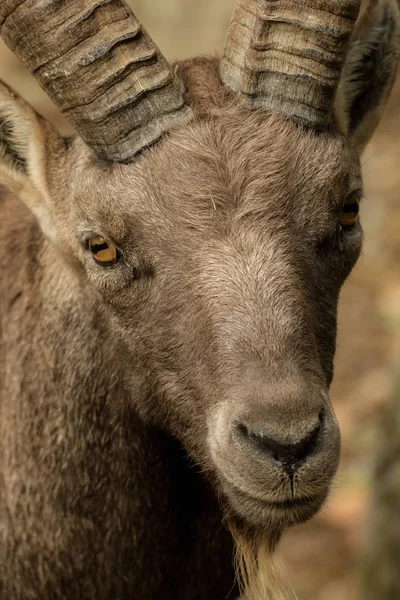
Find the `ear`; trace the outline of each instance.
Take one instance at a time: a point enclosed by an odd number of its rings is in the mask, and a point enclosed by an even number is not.
[[[54,176],[54,166],[60,163],[60,167],[66,153],[64,140],[56,131],[10,88],[0,81],[0,183],[8,188],[19,196],[36,216],[45,232],[49,235],[54,225],[54,201],[51,196],[50,191],[51,180]]]
[[[381,118],[390,95],[396,74],[400,47],[399,33],[400,29],[399,8],[396,0],[363,0],[360,15],[342,73],[335,104],[335,112],[338,123],[342,130],[352,141],[355,147],[361,152],[369,140]]]

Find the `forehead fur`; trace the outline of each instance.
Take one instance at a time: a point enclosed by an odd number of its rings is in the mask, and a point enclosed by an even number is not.
[[[219,81],[216,63],[204,58],[180,64],[177,68],[187,88],[187,101],[194,110],[195,118],[189,126],[171,133],[154,146],[146,150],[131,164],[100,168],[91,161],[91,166],[85,163],[84,177],[79,177],[76,189],[80,206],[88,214],[96,217],[124,233],[127,214],[135,213],[139,218],[150,219],[152,227],[157,227],[161,216],[163,229],[185,224],[196,229],[213,230],[226,221],[227,215],[258,217],[295,209],[300,215],[303,210],[305,216],[325,203],[327,207],[335,208],[343,199],[358,176],[358,165],[340,134],[333,130],[317,135],[296,126],[282,115],[260,110],[252,111],[241,105],[237,98],[226,91]],[[93,187],[93,168],[97,184]]]

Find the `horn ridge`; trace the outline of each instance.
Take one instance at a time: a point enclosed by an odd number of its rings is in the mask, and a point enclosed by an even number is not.
[[[184,103],[181,83],[159,50],[123,0],[94,0],[83,2],[79,0],[3,0],[0,10],[0,32],[5,42],[29,69],[50,97],[70,121],[83,139],[100,159],[107,161],[127,162],[143,149],[156,141],[168,130],[191,119],[192,112]]]
[[[319,129],[327,126],[330,118],[330,111],[346,55],[348,46],[359,9],[359,0],[239,0],[228,32],[225,50],[220,66],[221,78],[225,85],[242,96],[251,107],[282,111],[299,123]]]

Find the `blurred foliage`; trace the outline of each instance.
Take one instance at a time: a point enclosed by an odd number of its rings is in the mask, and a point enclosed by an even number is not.
[[[369,533],[366,546],[366,558],[363,566],[364,576],[364,600],[398,600],[400,596],[400,352],[396,366],[394,391],[389,404],[385,411],[382,421],[379,439],[378,454],[373,491],[373,499],[369,523]]]

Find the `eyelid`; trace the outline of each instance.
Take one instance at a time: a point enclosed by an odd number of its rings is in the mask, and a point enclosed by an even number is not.
[[[106,242],[111,244],[116,247],[122,257],[122,253],[120,249],[120,245],[112,239],[112,237],[106,235],[100,234],[98,232],[86,229],[81,232],[79,232],[78,239],[81,246],[85,251],[90,251],[90,240],[94,238],[103,238]]]
[[[357,202],[361,202],[363,198],[363,190],[360,188],[357,189],[350,192],[347,198],[345,203],[348,203],[356,201]]]

